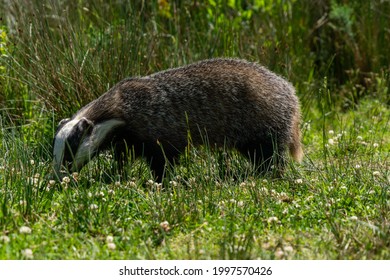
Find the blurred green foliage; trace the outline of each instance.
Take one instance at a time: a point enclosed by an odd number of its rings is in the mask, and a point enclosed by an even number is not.
[[[0,101],[4,107],[12,107],[6,113],[14,121],[24,115],[25,108],[18,101],[27,99],[41,101],[48,111],[54,111],[57,119],[73,113],[80,107],[103,93],[119,80],[131,75],[146,75],[156,71],[211,57],[237,57],[258,61],[293,82],[301,98],[305,115],[325,101],[318,93],[326,76],[333,108],[347,109],[354,106],[363,95],[375,95],[378,87],[389,86],[390,5],[389,1],[305,0],[301,1],[285,0],[266,1],[262,0],[235,0],[129,1],[81,0],[77,1],[31,0],[8,1],[2,0],[0,4],[2,33],[1,52],[2,82],[0,86]],[[388,103],[389,97],[381,97],[383,102]]]

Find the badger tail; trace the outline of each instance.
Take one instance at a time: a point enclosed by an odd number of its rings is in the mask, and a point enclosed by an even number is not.
[[[296,162],[301,162],[303,158],[304,154],[302,147],[301,141],[300,122],[300,115],[299,111],[297,111],[293,118],[292,127],[292,134],[291,141],[289,144],[289,150],[292,157]]]

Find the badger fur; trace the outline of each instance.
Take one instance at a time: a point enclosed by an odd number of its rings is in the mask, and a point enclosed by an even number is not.
[[[303,156],[300,138],[300,113],[299,102],[292,85],[287,81],[258,64],[236,59],[213,59],[202,61],[182,67],[159,72],[149,76],[124,79],[98,98],[79,110],[71,119],[65,119],[60,122],[54,139],[53,162],[55,172],[59,177],[63,171],[77,172],[101,150],[113,147],[116,159],[122,164],[125,159],[127,149],[131,149],[135,155],[145,157],[158,180],[162,180],[165,164],[172,161],[188,146],[188,131],[191,135],[191,143],[195,145],[204,144],[205,137],[210,145],[233,147],[250,159],[263,171],[268,169],[272,163],[282,167],[286,148],[294,159],[299,162]]]

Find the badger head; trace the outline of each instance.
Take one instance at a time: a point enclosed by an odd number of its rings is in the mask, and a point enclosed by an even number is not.
[[[66,172],[77,172],[97,154],[103,143],[107,143],[108,139],[107,138],[116,127],[120,126],[123,122],[119,120],[113,119],[98,123],[96,123],[84,117],[74,117],[76,118],[62,120],[59,124],[55,135],[53,149],[53,169],[57,178],[61,179]]]

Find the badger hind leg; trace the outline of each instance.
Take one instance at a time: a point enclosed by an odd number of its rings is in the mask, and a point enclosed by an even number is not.
[[[300,120],[299,113],[296,113],[293,118],[292,123],[291,139],[289,145],[289,150],[290,154],[295,161],[297,162],[301,162],[303,158],[304,154],[302,147],[301,140],[300,124]]]
[[[239,151],[250,160],[251,164],[256,168],[256,172],[262,175],[271,172],[275,171],[278,177],[279,170],[284,170],[285,160],[283,156],[283,149],[278,148],[274,147],[276,146],[272,143],[252,144],[246,145],[240,148],[239,147]]]

